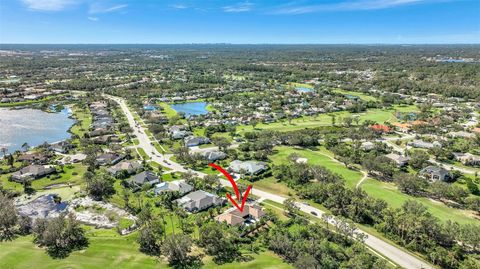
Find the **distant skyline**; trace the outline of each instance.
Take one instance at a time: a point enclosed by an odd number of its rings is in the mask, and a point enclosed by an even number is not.
[[[269,0],[232,1],[228,0],[39,0],[1,0],[0,5],[0,43],[45,44],[179,44],[202,43],[259,44],[431,44],[480,43],[480,0],[327,0],[321,1],[303,0],[299,1]]]

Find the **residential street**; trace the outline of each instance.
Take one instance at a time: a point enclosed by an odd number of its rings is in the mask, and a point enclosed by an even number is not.
[[[169,160],[165,156],[158,152],[152,144],[151,140],[145,132],[145,130],[141,125],[136,123],[132,113],[127,106],[124,100],[118,97],[108,95],[104,95],[109,99],[113,100],[119,104],[126,116],[130,125],[139,141],[138,147],[143,148],[146,154],[154,161],[163,166],[167,167],[173,171],[184,172],[188,171],[182,165]],[[374,250],[402,267],[415,269],[426,268],[433,268],[433,266],[401,249],[374,236],[362,231],[357,231],[366,235],[365,244]],[[252,194],[263,199],[268,199],[276,202],[281,203],[288,198],[252,188]],[[306,204],[298,203],[298,205],[302,211],[318,218],[321,218],[324,212]],[[229,181],[225,180],[219,181],[225,186],[230,186]],[[191,171],[201,177],[205,176],[207,174],[195,171]],[[334,223],[336,219],[331,219],[330,222]],[[312,214],[313,211],[317,214]]]

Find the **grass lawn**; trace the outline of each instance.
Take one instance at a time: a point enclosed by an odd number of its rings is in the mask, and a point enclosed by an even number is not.
[[[271,124],[259,123],[254,129],[261,130],[293,131],[309,128],[313,128],[332,125],[332,120],[330,114],[321,114],[316,116],[309,116],[293,119],[290,125],[289,121],[269,123]],[[394,110],[376,109],[371,109],[362,113],[352,113],[345,111],[330,113],[336,116],[336,120],[337,124],[341,124],[343,118],[350,116],[358,116],[360,120],[359,124],[367,120],[371,120],[380,123],[397,121],[394,115]],[[253,126],[249,125],[243,125],[236,128],[239,133],[249,132],[253,130]]]
[[[281,182],[277,182],[273,177],[268,177],[255,182],[251,183],[248,181],[241,179],[237,181],[242,184],[247,185],[252,184],[255,188],[272,193],[283,196],[290,196],[295,197],[295,191],[287,186],[287,185]]]
[[[370,109],[365,112],[359,113],[351,113],[347,111],[343,111],[326,114],[321,114],[314,116],[305,116],[291,120],[291,125],[288,121],[269,123],[270,124],[260,123],[254,128],[257,130],[291,131],[332,125],[332,120],[330,115],[336,115],[336,124],[341,124],[344,117],[351,116],[359,117],[359,123],[363,123],[364,121],[369,120],[379,123],[391,122],[392,123],[397,121],[395,114],[397,111],[402,112],[418,111],[418,109],[415,105],[409,106],[404,106],[396,105],[388,109]],[[253,130],[253,126],[249,125],[238,126],[237,131],[240,133],[248,132]]]
[[[470,223],[474,223],[478,224],[480,220],[474,218],[473,214],[470,211],[457,209],[448,207],[441,202],[433,201],[427,198],[420,198],[414,197],[401,193],[393,183],[382,182],[372,179],[367,179],[360,187],[367,192],[371,196],[386,201],[391,206],[397,208],[401,207],[404,202],[408,200],[415,200],[421,203],[428,208],[428,211],[433,215],[437,217],[444,222],[448,220],[456,221],[462,224]]]
[[[163,113],[169,118],[171,118],[178,114],[177,113],[174,109],[171,108],[169,104],[164,102],[160,102],[159,104],[162,109],[163,107]]]
[[[141,157],[142,159],[149,160],[150,158],[146,153],[143,148],[138,147],[137,150],[137,151]]]
[[[45,249],[39,248],[33,244],[31,236],[21,237],[11,242],[0,242],[0,259],[3,269],[24,268],[50,269],[53,268],[112,268],[169,268],[166,264],[159,263],[156,259],[139,252],[135,234],[122,237],[113,230],[100,230],[88,229],[87,235],[90,243],[89,247],[84,250],[74,252],[68,257],[64,259],[53,259],[45,253]]]
[[[274,149],[278,152],[270,157],[274,164],[282,164],[288,162],[288,156],[293,153],[297,153],[302,157],[307,158],[309,164],[322,166],[335,173],[339,175],[345,179],[347,186],[354,188],[358,182],[362,177],[362,173],[358,171],[353,170],[346,168],[343,164],[336,161],[328,157],[329,156],[333,157],[332,153],[327,151],[326,149],[322,148],[317,151],[306,149],[296,148],[281,146]]]
[[[64,166],[64,173],[60,173],[61,177],[57,179],[50,179],[46,177],[36,180],[32,182],[32,187],[38,190],[51,185],[58,184],[64,184],[69,183],[73,185],[79,184],[83,181],[82,177],[86,170],[86,167],[80,163],[72,164],[71,168],[67,165]]]
[[[85,133],[88,132],[90,126],[92,122],[92,116],[88,110],[89,109],[81,109],[74,105],[73,109],[73,113],[74,117],[77,121],[77,123],[71,127],[70,132],[80,137],[84,137]]]
[[[283,221],[287,220],[288,218],[289,217],[285,216],[283,209],[283,206],[278,206],[274,204],[270,203],[273,201],[268,200],[265,200],[259,204],[266,209],[268,209],[272,210],[279,219]]]
[[[166,167],[165,167],[154,161],[150,161],[149,163],[152,167],[157,169],[158,170],[167,171],[171,170],[170,168]]]
[[[32,181],[32,187],[36,190],[43,190],[45,187],[58,184],[65,184],[69,183],[72,185],[77,185],[81,183],[83,179],[81,178],[86,170],[86,167],[79,163],[75,164],[74,163],[70,169],[68,165],[64,166],[64,173],[60,173],[60,178],[54,179],[53,175],[49,177],[43,177],[39,179]],[[23,185],[18,183],[8,181],[8,175],[0,175],[0,181],[5,189],[10,189],[14,190],[23,191]]]
[[[218,265],[212,262],[210,258],[203,259],[205,265],[201,268],[210,269],[216,268],[225,269],[282,269],[293,268],[292,266],[284,262],[276,255],[270,251],[261,252],[257,254],[243,251],[244,254],[252,256],[254,259],[248,262],[236,262],[222,265]]]
[[[47,255],[44,249],[38,247],[32,242],[33,236],[20,237],[10,242],[0,242],[0,263],[2,269],[8,269],[33,268],[40,269],[63,268],[80,268],[84,269],[95,268],[112,268],[133,269],[140,268],[144,269],[154,268],[158,269],[165,268],[171,268],[163,261],[144,254],[138,251],[137,237],[136,233],[126,236],[119,236],[115,230],[94,229],[86,227],[90,245],[84,250],[72,252],[66,259],[54,259]],[[284,262],[271,251],[267,251],[256,254],[244,253],[255,258],[252,261],[243,263],[238,262],[222,265],[217,265],[212,262],[210,256],[204,259],[204,268],[281,268],[293,268]]]

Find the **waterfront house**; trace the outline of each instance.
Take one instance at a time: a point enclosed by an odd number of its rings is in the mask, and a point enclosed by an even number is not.
[[[55,172],[56,171],[55,167],[51,166],[43,165],[30,165],[28,166],[23,168],[18,171],[14,172],[11,176],[13,181],[18,182],[23,182],[26,180],[31,180],[39,178]]]

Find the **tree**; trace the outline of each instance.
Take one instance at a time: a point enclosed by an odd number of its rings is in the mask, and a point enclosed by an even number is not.
[[[429,159],[429,155],[424,151],[418,150],[414,150],[410,155],[410,159],[409,163],[411,167],[418,170],[419,169],[423,168],[425,164],[427,164]]]
[[[353,120],[358,127],[360,119],[359,117],[360,116],[357,116],[353,117]]]
[[[228,138],[222,137],[215,137],[212,139],[214,144],[219,147],[219,149],[225,152],[231,144],[231,143]]]
[[[420,177],[416,175],[405,173],[399,173],[394,176],[394,180],[397,182],[398,188],[400,191],[406,193],[410,195],[417,195],[421,193],[424,189],[428,187],[428,183],[426,179],[422,177]]]
[[[114,184],[114,179],[109,173],[102,169],[99,174],[96,175],[88,174],[88,177],[86,172],[84,177],[88,186],[86,188],[91,197],[96,200],[102,200],[107,197],[115,193]]]
[[[22,144],[21,147],[25,153],[26,152],[28,151],[30,147],[28,143],[26,142]]]
[[[167,236],[161,247],[161,251],[168,259],[169,265],[175,268],[200,267],[201,262],[199,258],[195,256],[189,256],[192,246],[192,241],[190,237],[186,235],[178,234],[176,235],[171,235]]]
[[[204,185],[206,189],[214,190],[216,187],[220,185],[220,182],[217,176],[218,175],[206,175],[203,179]]]
[[[205,247],[207,254],[212,255],[215,263],[220,264],[232,262],[238,258],[241,254],[238,247],[236,242],[238,235],[232,232],[227,228],[223,225],[219,225],[218,223],[211,222],[200,228],[199,233],[199,242],[200,246]]]
[[[160,256],[161,252],[161,246],[165,233],[163,226],[157,221],[153,221],[141,228],[139,232],[138,242],[140,246],[140,251],[149,255],[156,256]]]
[[[296,205],[295,199],[291,198],[287,198],[283,203],[285,209],[287,214],[294,217],[298,216],[300,212],[300,208]]]
[[[458,238],[463,244],[465,247],[470,249],[477,253],[480,248],[480,227],[479,225],[471,224],[466,224],[461,226],[460,231]]]
[[[15,160],[13,155],[12,154],[8,154],[5,158],[7,160],[7,164],[11,167],[13,168],[14,166]]]
[[[252,119],[250,122],[250,123],[252,126],[254,130],[258,124],[259,123],[257,119]]]
[[[316,259],[312,256],[308,254],[301,254],[297,259],[294,264],[294,267],[298,269],[314,269],[321,268],[321,266]]]
[[[333,114],[328,115],[331,117],[331,122],[334,127],[336,123],[336,116],[337,115]]]
[[[11,240],[14,236],[14,229],[17,224],[18,219],[15,207],[12,199],[2,192],[0,192],[0,241],[7,240]]]
[[[19,233],[22,235],[27,235],[31,233],[33,225],[32,220],[30,217],[26,216],[20,216],[18,223],[19,225]]]
[[[351,126],[353,121],[352,117],[348,116],[344,118],[343,121],[346,126],[349,127]]]
[[[1,150],[3,154],[4,158],[5,157],[7,152],[8,152],[8,149],[6,147],[2,147]]]
[[[61,215],[50,220],[42,219],[37,219],[33,228],[34,234],[34,241],[41,246],[45,246],[48,254],[53,257],[58,258],[66,258],[72,251],[84,248],[88,245],[88,240],[85,236],[84,231],[76,220],[73,214],[66,215],[62,213]]]

